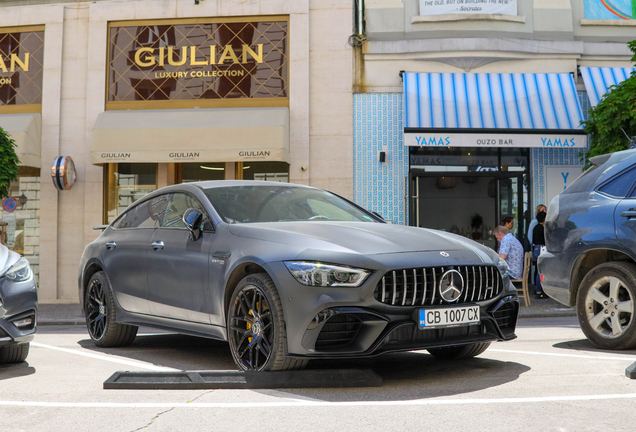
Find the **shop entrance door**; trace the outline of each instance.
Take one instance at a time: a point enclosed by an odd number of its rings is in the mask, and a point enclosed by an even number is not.
[[[473,239],[487,246],[495,248],[497,243],[491,233],[504,216],[511,216],[515,222],[511,232],[521,240],[525,239],[526,213],[528,195],[524,185],[525,172],[499,172],[495,171],[456,173],[435,173],[411,170],[410,177],[409,221],[411,226],[431,228],[454,233]]]

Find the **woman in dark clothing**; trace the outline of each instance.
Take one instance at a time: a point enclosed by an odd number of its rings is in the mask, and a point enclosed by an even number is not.
[[[537,219],[538,223],[534,229],[532,234],[533,244],[532,256],[535,263],[541,252],[541,247],[545,245],[545,238],[544,225],[546,216],[546,212],[539,212],[537,215]],[[546,298],[541,286],[540,277],[538,273],[535,276],[535,298]]]

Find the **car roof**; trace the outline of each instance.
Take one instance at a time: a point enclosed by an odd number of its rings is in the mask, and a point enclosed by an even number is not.
[[[212,180],[210,181],[205,181],[186,183],[185,184],[198,186],[203,189],[217,188],[222,187],[258,186],[296,187],[313,188],[309,186],[300,184],[281,182],[250,180]]]

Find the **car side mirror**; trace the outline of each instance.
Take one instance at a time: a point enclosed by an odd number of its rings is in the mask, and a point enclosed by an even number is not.
[[[183,215],[183,221],[186,226],[190,231],[192,240],[197,241],[202,235],[202,228],[203,214],[199,211],[193,208],[189,208]]]

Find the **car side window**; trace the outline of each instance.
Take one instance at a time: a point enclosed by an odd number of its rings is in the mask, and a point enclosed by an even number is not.
[[[117,229],[146,228],[153,228],[158,225],[154,219],[153,220],[150,210],[153,199],[142,203],[126,211],[123,217],[119,221],[116,226]]]
[[[200,201],[190,194],[177,192],[177,193],[168,194],[170,197],[167,204],[166,212],[161,224],[161,228],[166,228],[187,229],[183,221],[183,215],[189,208],[193,208],[199,211],[203,214],[204,229],[211,229],[212,226],[209,221],[209,218],[206,211]]]
[[[625,198],[629,193],[633,185],[636,180],[636,168],[632,167],[629,171],[624,172],[607,183],[600,188],[599,191],[607,195],[618,198]]]

